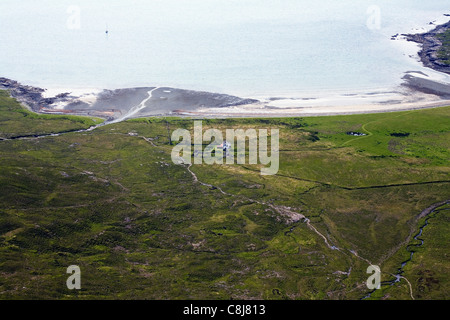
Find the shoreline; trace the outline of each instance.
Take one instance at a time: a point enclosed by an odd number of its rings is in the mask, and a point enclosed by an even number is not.
[[[80,89],[59,93],[53,96],[58,91],[24,85],[14,80],[0,77],[0,89],[8,90],[12,97],[16,99],[31,111],[43,114],[63,114],[100,117],[109,122],[117,122],[135,118],[166,116],[189,117],[220,118],[298,117],[313,116],[326,116],[391,112],[450,106],[450,84],[429,79],[426,75],[411,71],[406,73],[403,79],[405,82],[395,90],[372,90],[371,92],[347,93],[340,92],[323,97],[286,98],[282,97],[274,97],[258,100],[208,92],[188,90],[166,87],[147,87],[115,89]],[[135,111],[138,105],[140,110]]]
[[[0,77],[0,89],[8,90],[10,94],[31,111],[44,114],[65,114],[100,117],[110,122],[117,122],[138,117],[164,116],[220,118],[235,117],[290,117],[342,115],[403,111],[448,106],[450,105],[450,85],[447,81],[450,73],[450,65],[442,65],[436,56],[441,44],[437,35],[450,29],[450,20],[424,33],[412,34],[401,34],[403,41],[417,43],[423,48],[416,54],[427,71],[406,71],[398,84],[390,88],[371,88],[348,91],[341,90],[314,92],[299,92],[295,94],[274,94],[270,96],[263,94],[256,96],[243,98],[226,94],[167,87],[157,87],[153,86],[112,89],[88,88],[77,87],[71,88],[52,87],[47,89],[22,84],[17,81]],[[400,40],[396,34],[390,40]]]
[[[424,33],[412,34],[401,34],[407,39],[405,40],[417,43],[422,47],[418,54],[422,63],[425,67],[430,68],[436,71],[448,74],[450,74],[450,65],[442,62],[438,56],[438,52],[442,46],[442,42],[439,38],[438,35],[450,30],[450,21],[445,23],[437,26],[433,29],[429,31]]]

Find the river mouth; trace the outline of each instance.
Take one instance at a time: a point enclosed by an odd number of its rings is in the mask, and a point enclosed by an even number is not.
[[[12,97],[32,111],[41,114],[75,115],[104,118],[109,124],[135,118],[168,116],[206,118],[290,117],[387,112],[437,107],[450,105],[450,84],[438,81],[431,78],[426,79],[420,72],[408,71],[403,78],[404,82],[394,90],[385,88],[355,91],[304,93],[298,92],[292,96],[276,97],[258,96],[240,97],[227,94],[181,89],[169,87],[139,87],[115,89],[89,89],[85,92],[69,89],[65,92],[60,92],[22,84],[17,81],[0,77],[0,89],[8,90]]]

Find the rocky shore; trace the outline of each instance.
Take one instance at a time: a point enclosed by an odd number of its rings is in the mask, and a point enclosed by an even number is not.
[[[14,80],[8,79],[0,76],[0,89],[9,91],[12,97],[16,99],[20,102],[28,107],[33,111],[38,112],[44,107],[53,104],[57,102],[68,101],[69,93],[62,93],[55,96],[56,97],[47,98],[43,96],[45,89],[40,88],[26,85],[22,85],[22,84]]]
[[[450,21],[446,23],[438,26],[434,29],[428,32],[420,34],[403,34],[408,41],[412,41],[421,44],[422,49],[419,53],[421,60],[425,67],[428,67],[440,72],[450,74],[450,65],[444,63],[438,56],[438,52],[442,46],[442,42],[439,38],[438,35],[450,30]]]

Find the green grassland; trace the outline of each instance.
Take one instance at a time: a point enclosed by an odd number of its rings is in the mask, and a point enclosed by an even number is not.
[[[381,266],[382,281],[389,281],[409,254],[406,247],[423,221],[417,218],[421,211],[435,203],[450,199],[450,107],[401,112],[321,117],[258,119],[203,119],[203,129],[276,128],[280,130],[280,169],[275,176],[260,176],[260,165],[194,165],[190,168],[201,182],[216,186],[211,188],[196,182],[186,166],[172,163],[168,133],[178,128],[193,130],[193,120],[184,118],[143,118],[99,127],[93,131],[71,132],[42,138],[0,141],[0,299],[334,299],[360,299],[370,293],[365,284],[369,262]],[[449,231],[448,210],[441,208],[433,213],[423,235],[424,243],[402,274],[411,283],[413,298],[418,299],[445,298],[449,288],[449,258],[446,249]],[[4,138],[85,128],[98,123],[97,119],[60,116],[43,116],[30,113],[4,93],[0,93],[0,136]],[[372,299],[412,299],[407,281],[403,280],[392,286],[385,286],[370,295]],[[332,250],[319,235],[303,221],[293,223],[273,208],[286,206],[310,219],[311,225],[339,250]],[[66,268],[77,264],[81,269],[81,290],[68,290]],[[367,134],[360,137],[346,135],[349,130]]]
[[[6,91],[0,90],[0,109],[1,113],[0,120],[0,138],[10,138],[35,135],[53,134],[56,133],[70,131],[74,131],[82,129],[86,129],[96,124],[103,122],[103,119],[67,115],[61,116],[37,114],[26,109],[27,108],[18,107],[16,102]]]
[[[438,50],[437,55],[440,61],[446,65],[450,65],[450,30],[446,30],[445,32],[438,34],[438,38],[442,41],[442,45],[440,49]]]

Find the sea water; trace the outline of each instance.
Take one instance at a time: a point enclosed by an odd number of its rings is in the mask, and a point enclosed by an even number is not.
[[[169,86],[188,89],[212,91],[247,96],[265,94],[275,96],[337,91],[347,92],[366,91],[391,88],[399,84],[404,73],[411,70],[433,72],[421,66],[417,56],[418,45],[401,40],[391,40],[391,36],[400,33],[413,33],[432,29],[436,24],[448,21],[450,10],[447,0],[424,1],[420,0],[321,0],[315,1],[295,0],[139,0],[0,0],[0,75],[28,84],[43,87],[77,87],[118,88],[140,86]]]

